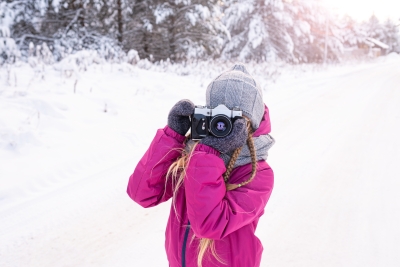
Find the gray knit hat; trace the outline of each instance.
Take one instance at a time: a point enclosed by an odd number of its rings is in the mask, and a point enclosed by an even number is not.
[[[254,79],[249,74],[244,65],[237,64],[229,70],[218,76],[208,87],[206,93],[206,105],[212,108],[214,108],[220,104],[223,104],[231,109],[237,107],[241,109],[243,113],[243,115],[251,119],[252,126],[254,130],[258,128],[264,113],[264,107],[262,91],[257,85]]]

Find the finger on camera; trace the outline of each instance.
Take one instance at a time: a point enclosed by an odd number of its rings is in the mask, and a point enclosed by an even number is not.
[[[247,123],[243,120],[244,121],[235,122],[233,127],[234,127],[230,135],[228,136],[227,141],[231,142],[235,144],[234,146],[240,147],[241,146],[246,142],[248,134],[246,124]]]
[[[247,132],[247,128],[246,121],[244,118],[240,118],[236,120],[233,125],[232,133],[236,135],[239,134],[243,134],[241,133]],[[246,134],[247,136],[247,133]]]
[[[185,116],[189,116],[192,114],[193,114],[195,107],[193,103],[189,100],[188,99],[185,99],[178,101],[171,110],[174,115]]]

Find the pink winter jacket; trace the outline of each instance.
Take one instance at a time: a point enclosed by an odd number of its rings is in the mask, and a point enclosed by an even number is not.
[[[203,267],[219,266],[240,267],[255,267],[260,265],[263,248],[259,239],[255,236],[255,232],[259,218],[264,213],[264,209],[273,189],[273,171],[265,161],[258,161],[257,173],[253,181],[246,185],[231,191],[227,191],[222,176],[226,169],[223,161],[219,156],[219,152],[213,148],[205,145],[197,145],[187,168],[187,173],[183,184],[177,192],[175,204],[176,210],[171,206],[170,214],[166,230],[165,246],[170,267],[197,267],[197,258],[199,238],[215,239],[215,247],[218,254],[226,263],[221,265],[213,256],[205,255],[203,259]],[[167,126],[163,129],[158,130],[155,137],[147,151],[139,162],[134,172],[130,177],[127,190],[128,195],[136,202],[145,208],[155,206],[170,199],[172,195],[172,188],[170,183],[165,184],[166,174],[169,167],[180,155],[179,149],[184,147],[184,138]],[[235,184],[245,181],[250,177],[251,169],[251,164],[236,167],[231,173],[230,182]],[[267,107],[263,120],[260,126],[254,134],[256,136],[269,133],[271,129]]]

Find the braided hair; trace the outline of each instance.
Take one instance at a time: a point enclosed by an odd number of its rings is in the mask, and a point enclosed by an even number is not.
[[[227,190],[230,191],[247,184],[251,182],[254,178],[256,174],[257,163],[257,159],[256,152],[253,139],[253,130],[249,121],[247,121],[248,134],[247,143],[248,146],[250,151],[252,168],[251,174],[249,179],[241,183],[237,184],[230,184],[229,182],[229,178],[232,171],[235,163],[242,149],[242,147],[239,148],[235,150],[228,164],[227,169],[223,176],[226,186]]]

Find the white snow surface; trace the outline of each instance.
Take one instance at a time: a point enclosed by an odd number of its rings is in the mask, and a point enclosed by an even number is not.
[[[157,129],[165,126],[168,112],[172,105],[180,99],[187,98],[198,104],[205,104],[205,87],[212,78],[199,74],[179,75],[169,72],[160,72],[113,64],[93,65],[79,75],[68,78],[48,66],[39,74],[24,63],[7,69],[0,69],[0,266],[12,267],[99,266],[168,266],[164,250],[164,232],[170,207],[170,202],[145,210],[129,199],[125,191],[129,176],[151,141]],[[268,161],[275,172],[275,188],[257,229],[257,234],[263,243],[264,251],[261,266],[285,267],[290,266],[400,266],[400,200],[398,192],[400,185],[400,57],[393,54],[372,63],[341,66],[329,66],[322,70],[299,66],[295,71],[285,69],[276,83],[265,81],[260,73],[255,77],[264,87],[264,100],[270,109],[273,135],[277,142],[270,151]]]

